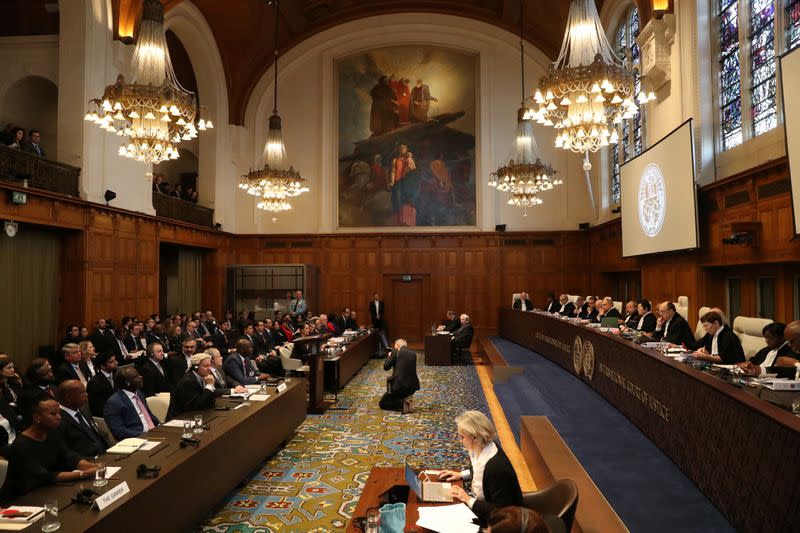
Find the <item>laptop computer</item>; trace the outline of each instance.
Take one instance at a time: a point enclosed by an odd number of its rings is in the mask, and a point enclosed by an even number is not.
[[[435,503],[449,502],[453,502],[453,498],[450,494],[450,490],[451,484],[447,482],[421,480],[410,466],[406,462],[405,469],[405,479],[416,495],[419,501]]]

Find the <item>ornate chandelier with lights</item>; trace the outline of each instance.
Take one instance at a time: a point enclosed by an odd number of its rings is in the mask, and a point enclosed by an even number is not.
[[[269,4],[274,4],[275,10],[274,47],[274,104],[273,113],[269,120],[269,130],[263,154],[264,167],[260,169],[251,169],[247,175],[242,176],[239,187],[249,194],[260,198],[256,206],[260,209],[274,213],[292,210],[291,199],[309,191],[306,181],[301,176],[289,163],[282,137],[281,122],[277,109],[278,83],[278,23],[279,19],[278,0],[270,0]]]
[[[90,109],[83,120],[95,123],[101,128],[124,139],[118,154],[148,164],[147,177],[152,178],[152,165],[179,158],[177,145],[182,141],[188,141],[197,137],[197,132],[213,128],[212,121],[201,118],[194,94],[181,87],[175,75],[167,47],[163,24],[164,10],[160,0],[143,0],[140,32],[131,62],[131,75],[128,81],[121,73],[114,84],[106,87],[101,98],[90,100]]]
[[[605,35],[593,0],[573,0],[569,13],[566,30],[559,56],[541,79],[533,98],[534,104],[527,115],[541,124],[552,126],[557,130],[556,147],[581,153],[595,152],[604,146],[618,143],[618,135],[614,125],[633,117],[639,112],[637,104],[644,104],[656,98],[654,92],[634,94],[635,75],[628,61],[623,62],[615,54]]]
[[[503,163],[491,176],[488,185],[500,191],[509,193],[510,197],[507,204],[524,208],[523,216],[527,216],[527,208],[542,204],[540,193],[550,190],[555,186],[561,184],[562,180],[554,177],[556,172],[549,164],[542,163],[533,132],[533,123],[528,117],[529,113],[525,105],[524,52],[523,48],[524,42],[523,30],[524,26],[523,8],[524,2],[520,2],[520,56],[521,64],[522,106],[517,112],[517,123],[515,141],[511,156],[507,163]]]

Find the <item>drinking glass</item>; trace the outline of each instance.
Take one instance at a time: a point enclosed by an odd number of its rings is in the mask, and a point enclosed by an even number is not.
[[[379,533],[380,517],[379,511],[376,509],[372,509],[368,511],[366,518],[366,526],[365,533]]]
[[[267,385],[266,381],[261,381],[260,384],[260,394],[264,395],[267,394]]]
[[[182,438],[192,438],[193,434],[193,422],[191,421],[184,421],[183,423]]]
[[[50,500],[43,503],[44,513],[41,531],[46,532],[52,532],[58,530],[61,525],[58,519],[58,502],[55,500]]]
[[[203,432],[203,415],[201,414],[197,414],[194,418],[194,433],[198,434]]]
[[[106,485],[109,481],[105,478],[106,474],[106,465],[102,462],[96,462],[96,468],[95,479],[92,486],[99,487]]]

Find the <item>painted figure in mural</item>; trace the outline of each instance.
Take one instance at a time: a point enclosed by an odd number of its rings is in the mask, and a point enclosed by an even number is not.
[[[410,114],[409,116],[410,107],[411,93],[410,80],[406,78],[394,80],[394,75],[391,75],[388,82],[394,91],[397,103],[398,118],[400,125],[408,124],[410,121]]]
[[[397,225],[412,226],[416,225],[416,211],[413,206],[415,201],[417,180],[411,178],[416,175],[416,164],[406,144],[401,144],[392,162],[390,178],[390,184],[392,195],[393,224]]]
[[[387,76],[380,76],[378,82],[369,93],[372,99],[372,105],[370,115],[370,130],[373,136],[380,135],[390,131],[396,127],[398,122],[397,101],[395,93],[390,85]]]
[[[438,102],[437,98],[432,96],[428,85],[424,84],[422,80],[418,79],[415,86],[411,92],[411,101],[410,114],[411,122],[423,122],[427,121],[427,116],[430,106],[430,102]]]

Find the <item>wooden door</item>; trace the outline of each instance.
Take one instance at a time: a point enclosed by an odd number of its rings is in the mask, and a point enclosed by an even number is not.
[[[394,339],[401,338],[405,339],[410,343],[420,343],[424,337],[423,306],[424,280],[419,278],[408,281],[402,281],[402,279],[390,279],[390,288],[385,299],[389,337],[388,341],[391,346]]]

